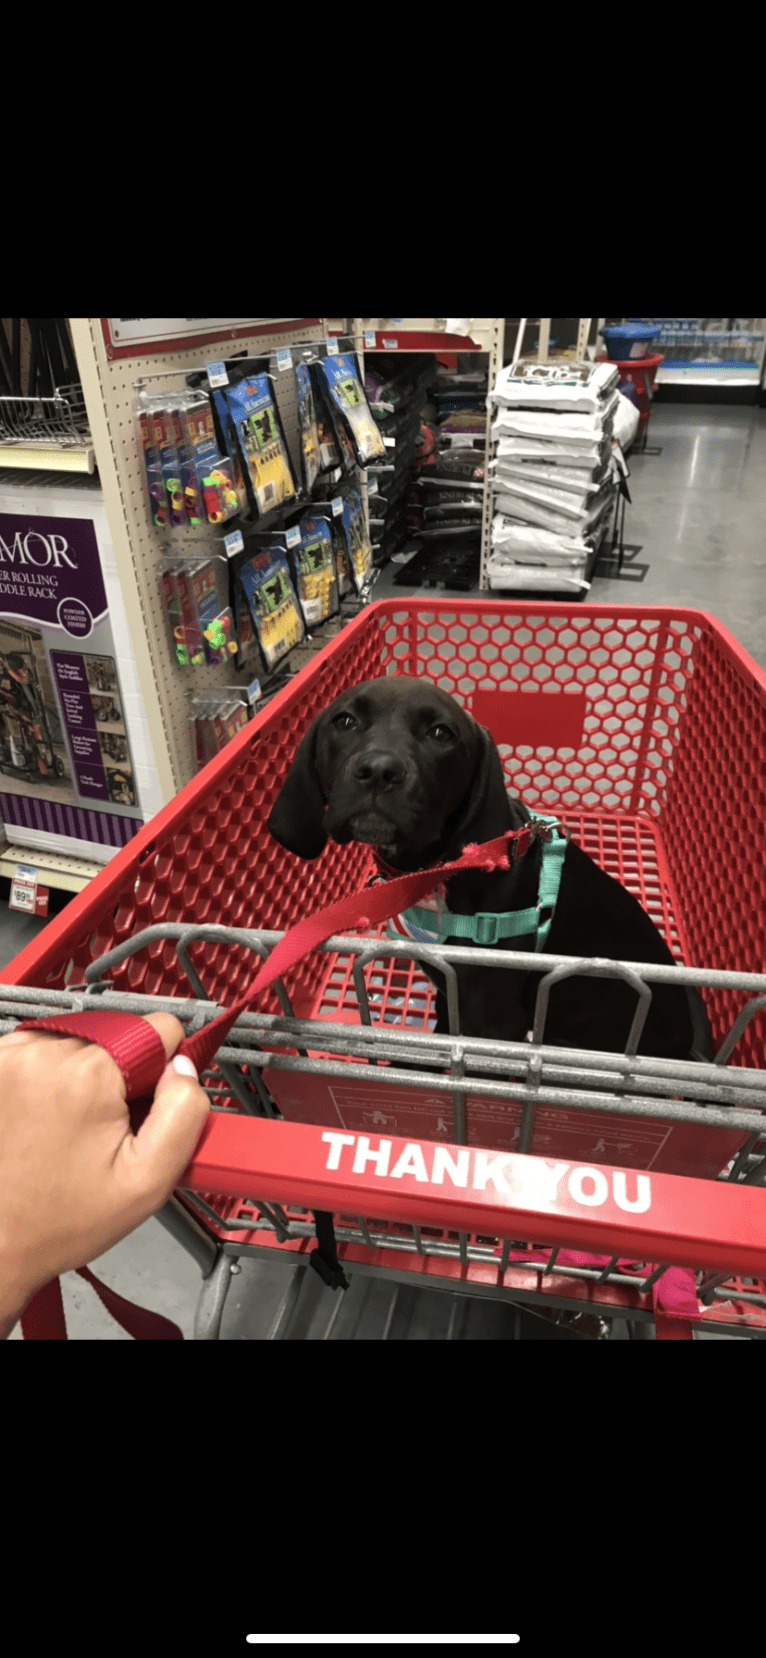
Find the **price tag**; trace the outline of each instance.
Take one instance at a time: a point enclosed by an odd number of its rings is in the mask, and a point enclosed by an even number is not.
[[[252,707],[254,703],[260,699],[262,692],[260,682],[258,678],[254,678],[247,687],[246,693],[249,706]]]
[[[241,531],[236,530],[224,537],[224,546],[226,549],[227,558],[233,556],[237,553],[244,550],[244,543]]]
[[[281,348],[276,351],[276,358],[277,368],[280,372],[291,368],[292,364],[292,354],[290,348]]]
[[[383,436],[383,440],[385,447],[390,448],[396,448],[396,442],[395,438],[387,436]]]
[[[363,334],[363,341],[365,349],[374,350],[376,345],[376,334],[374,330],[366,330]]]
[[[378,492],[378,483],[376,478],[368,482],[368,495],[376,495]]]
[[[14,877],[11,882],[11,888],[8,908],[34,914],[37,886],[37,869],[31,866],[16,865]]]
[[[223,362],[214,362],[206,365],[206,370],[209,384],[211,388],[216,388],[229,384],[228,375]]]
[[[294,526],[285,531],[287,548],[291,548],[300,544],[301,538],[300,526]]]
[[[334,337],[328,337],[326,341],[327,356],[334,356],[338,354],[338,340]]]
[[[331,505],[333,516],[338,516],[342,514],[343,506],[343,502],[342,497],[337,497],[332,500]]]
[[[402,318],[391,317],[390,320],[393,325],[401,325],[404,319]]]
[[[332,470],[329,476],[329,482],[332,484],[336,483],[342,478],[342,467],[337,468]]]
[[[394,349],[398,349],[398,339],[394,338],[383,338],[383,346],[384,350]]]

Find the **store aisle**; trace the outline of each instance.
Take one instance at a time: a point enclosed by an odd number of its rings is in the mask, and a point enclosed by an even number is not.
[[[766,411],[756,406],[720,406],[655,404],[649,428],[651,446],[661,448],[660,455],[632,453],[629,458],[632,504],[626,508],[625,543],[642,548],[633,558],[627,557],[621,579],[594,579],[589,597],[600,602],[677,604],[707,609],[726,625],[759,664],[766,667],[766,542],[763,531],[763,501],[766,495]],[[402,567],[391,564],[382,572],[375,589],[376,598],[437,591],[395,586],[393,576]],[[641,581],[630,578],[630,563],[649,567]]]
[[[664,603],[703,608],[718,617],[761,666],[766,667],[766,558],[762,522],[766,483],[766,411],[756,407],[685,406],[655,403],[650,429],[651,444],[662,452],[629,456],[633,502],[626,515],[626,543],[642,545],[635,564],[648,566],[643,580],[619,579],[595,578],[590,598],[625,603]],[[97,1273],[124,1294],[175,1319],[190,1338],[200,1283],[198,1269],[153,1219],[93,1265]],[[250,1260],[238,1284],[248,1292],[232,1294],[224,1323],[224,1339],[264,1339],[268,1331],[274,1291],[266,1268]],[[128,1339],[109,1319],[88,1287],[70,1273],[63,1282],[71,1335],[77,1339]],[[495,1307],[468,1312],[461,1330],[450,1329],[451,1338],[546,1339],[525,1322],[523,1334],[511,1309]],[[7,911],[7,894],[0,902],[0,963],[9,961],[43,924]],[[407,1319],[391,1333],[405,1339],[444,1339],[447,1332],[432,1322],[432,1309],[407,1302]],[[373,590],[375,598],[436,591],[394,586],[393,575],[401,566],[388,565]],[[366,1310],[367,1287],[359,1286],[359,1316],[347,1338],[368,1340],[373,1333]],[[307,1315],[303,1339],[323,1339]],[[625,1339],[624,1325],[614,1334]],[[11,1339],[21,1339],[18,1326]]]
[[[766,411],[756,406],[655,405],[649,427],[651,445],[661,447],[661,454],[630,455],[632,505],[626,509],[626,542],[642,546],[635,563],[649,565],[644,581],[595,579],[591,589],[592,599],[644,603],[674,603],[706,609],[719,619],[761,666],[766,667],[766,543],[763,525],[763,503],[766,496]]]

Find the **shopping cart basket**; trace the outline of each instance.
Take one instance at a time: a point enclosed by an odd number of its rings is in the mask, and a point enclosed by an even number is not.
[[[670,974],[698,987],[705,1001],[717,1051],[712,1065],[637,1058],[638,1026],[624,1056],[556,1050],[543,1041],[548,975],[573,970],[573,959],[486,951],[483,962],[541,972],[532,1043],[514,1044],[462,1038],[451,962],[480,961],[477,952],[359,936],[329,937],[241,1016],[203,1079],[214,1111],[178,1193],[158,1216],[198,1259],[204,1275],[197,1334],[217,1335],[231,1265],[242,1255],[265,1255],[302,1270],[314,1245],[314,1213],[330,1211],[342,1268],[511,1302],[655,1321],[658,1335],[685,1335],[703,1325],[750,1335],[766,1333],[766,1063],[766,975],[763,757],[766,752],[766,677],[712,617],[689,609],[433,599],[380,602],[363,610],[107,867],[0,976],[1,1029],[42,1012],[97,1006],[144,1012],[170,1006],[191,1033],[245,993],[257,962],[296,921],[364,885],[371,868],[368,847],[331,845],[309,866],[277,846],[265,825],[299,742],[318,710],[351,684],[391,672],[430,676],[491,730],[513,792],[544,814],[556,814],[594,857],[637,895],[664,935],[679,966],[578,961],[577,972],[627,976],[643,1009],[652,983]],[[436,961],[449,980],[450,1035],[435,1035],[432,988],[418,967]]]

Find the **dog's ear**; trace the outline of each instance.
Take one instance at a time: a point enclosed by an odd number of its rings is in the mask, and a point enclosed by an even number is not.
[[[511,827],[519,827],[528,820],[529,813],[522,803],[509,799],[501,759],[493,739],[486,729],[477,725],[479,747],[472,777],[464,798],[448,825],[450,855],[459,855],[466,843],[481,842],[495,837],[508,828],[509,809],[511,816]]]
[[[327,840],[324,825],[325,801],[315,766],[317,738],[322,715],[315,719],[299,745],[293,763],[268,819],[268,829],[277,842],[296,856],[309,860],[317,858],[324,850]]]

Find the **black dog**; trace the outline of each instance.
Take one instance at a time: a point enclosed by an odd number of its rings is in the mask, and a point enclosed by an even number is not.
[[[375,679],[347,690],[316,718],[298,749],[296,758],[269,818],[269,831],[282,846],[306,860],[320,856],[329,838],[342,845],[356,840],[371,845],[397,871],[408,872],[458,858],[467,844],[480,843],[522,826],[534,814],[507,794],[500,758],[492,738],[450,697],[427,679],[401,676]],[[571,841],[564,856],[558,897],[544,953],[673,965],[673,957],[639,902]],[[625,981],[578,976],[552,987],[544,1033],[546,1044],[612,1052],[624,1049],[637,1004],[637,994]],[[461,967],[457,969],[461,1034],[523,1041],[532,1025],[540,973]],[[699,995],[682,985],[655,985],[638,1052],[676,1059],[712,1058],[712,1039]],[[503,913],[536,905],[543,848],[537,839],[509,871],[469,871],[448,881],[445,905],[454,914]],[[443,981],[429,972],[437,986],[437,1031],[448,1031]],[[501,941],[497,948],[533,951],[536,934]]]

